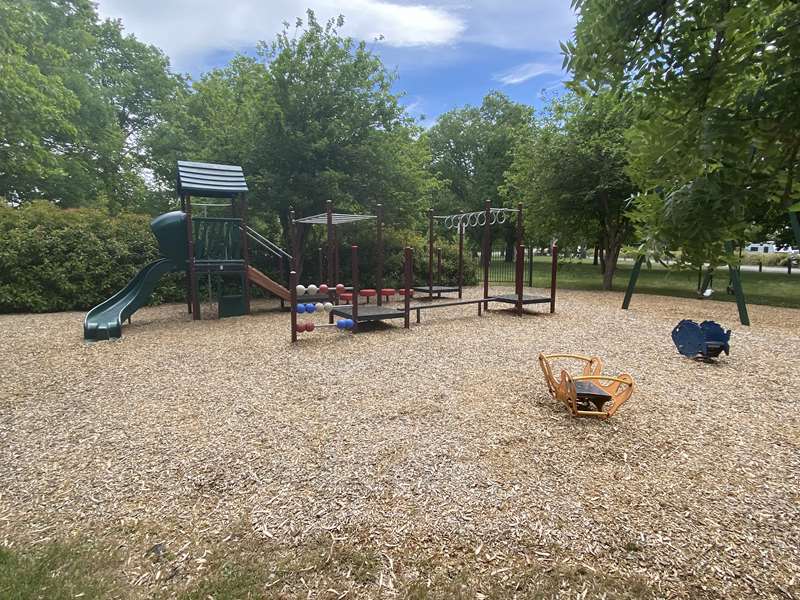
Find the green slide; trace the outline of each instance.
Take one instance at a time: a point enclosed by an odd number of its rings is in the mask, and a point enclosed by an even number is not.
[[[122,323],[127,319],[138,309],[147,302],[157,283],[162,276],[179,268],[171,259],[161,258],[147,265],[121,290],[108,299],[92,309],[87,313],[84,323],[84,339],[91,341],[112,339],[122,337]]]

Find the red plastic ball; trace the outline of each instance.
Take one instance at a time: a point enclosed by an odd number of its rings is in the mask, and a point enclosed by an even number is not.
[[[296,332],[298,333],[302,333],[306,331],[306,324],[304,323],[298,323],[296,326]]]
[[[313,322],[307,322],[305,325],[305,331],[308,332],[313,332],[315,328],[315,326]]]
[[[321,284],[318,289],[320,293],[324,294],[327,293],[328,293],[329,289],[327,285],[328,284]]]
[[[343,284],[338,284],[337,283],[336,288],[337,293],[340,293],[344,291],[345,287]]]

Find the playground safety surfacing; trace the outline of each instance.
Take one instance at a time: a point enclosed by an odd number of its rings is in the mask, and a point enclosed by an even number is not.
[[[479,319],[474,304],[435,311],[407,331],[396,320],[377,330],[353,335],[330,330],[305,334],[291,346],[287,313],[266,310],[277,303],[257,300],[253,316],[191,322],[180,304],[141,309],[119,342],[84,345],[81,336],[82,313],[0,316],[0,336],[11,351],[0,373],[0,541],[23,548],[42,540],[87,539],[120,553],[119,578],[133,598],[180,592],[238,562],[245,548],[259,556],[292,558],[295,571],[262,569],[257,594],[291,597],[382,597],[530,597],[541,591],[574,598],[585,590],[610,597],[798,597],[800,418],[795,410],[800,374],[788,349],[800,347],[797,310],[751,306],[752,328],[738,327],[733,304],[638,295],[630,311],[620,311],[621,294],[562,291],[556,312],[518,317],[500,305]],[[550,399],[535,360],[539,351],[602,355],[608,372],[631,372],[639,386],[633,398],[608,422],[572,419]],[[732,328],[731,355],[712,365],[678,356],[669,334],[680,318],[713,319]]]

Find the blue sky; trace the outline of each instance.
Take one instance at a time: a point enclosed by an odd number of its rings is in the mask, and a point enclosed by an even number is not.
[[[570,38],[576,20],[567,0],[229,0],[98,0],[100,16],[121,19],[128,32],[163,49],[170,57],[175,70],[197,77],[210,68],[223,65],[237,52],[251,53],[259,40],[271,40],[281,29],[284,21],[292,23],[312,7],[320,21],[341,14],[346,18],[342,34],[367,41],[388,67],[398,71],[397,91],[405,91],[404,102],[412,114],[424,117],[428,125],[442,112],[469,104],[479,104],[483,96],[491,90],[500,90],[515,100],[540,106],[542,92],[554,93],[562,88],[561,58],[558,41]]]

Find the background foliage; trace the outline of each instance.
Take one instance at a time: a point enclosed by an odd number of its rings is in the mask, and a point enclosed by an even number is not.
[[[33,202],[20,209],[0,207],[0,272],[4,274],[0,280],[0,312],[82,310],[97,304],[123,287],[146,263],[159,257],[156,241],[149,228],[150,217],[144,215],[124,214],[114,217],[99,209],[61,209],[47,202]],[[182,300],[185,296],[182,276],[176,275],[164,278],[153,296],[154,302]]]

